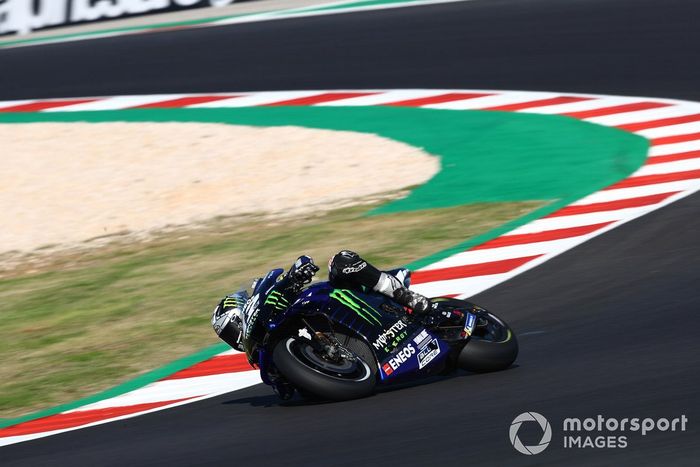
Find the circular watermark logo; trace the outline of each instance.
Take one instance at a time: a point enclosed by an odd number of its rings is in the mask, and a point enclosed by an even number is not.
[[[510,427],[509,434],[510,440],[514,448],[519,452],[526,455],[533,455],[538,454],[545,450],[551,441],[552,435],[551,425],[545,417],[538,413],[534,412],[524,412],[516,417],[513,421]],[[518,437],[518,432],[523,422],[530,422],[532,421],[537,422],[543,431],[543,435],[538,444],[529,446],[525,446]]]

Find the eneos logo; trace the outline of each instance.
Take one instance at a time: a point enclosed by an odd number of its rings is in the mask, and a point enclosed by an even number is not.
[[[411,343],[406,346],[397,352],[396,353],[393,358],[389,359],[382,367],[384,373],[388,376],[400,367],[404,363],[410,359],[416,352],[416,350]]]

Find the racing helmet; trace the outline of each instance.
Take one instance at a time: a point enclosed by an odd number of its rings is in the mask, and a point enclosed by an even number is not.
[[[247,300],[247,293],[243,292],[239,292],[225,297],[215,308],[212,315],[211,322],[214,330],[220,338],[233,348],[240,351],[244,351],[242,342],[244,329],[243,328],[243,309]]]

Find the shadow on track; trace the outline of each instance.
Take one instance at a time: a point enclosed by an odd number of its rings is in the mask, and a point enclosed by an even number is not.
[[[274,394],[249,396],[227,400],[220,403],[223,405],[246,405],[252,407],[261,407],[265,408],[276,407],[284,407],[291,408],[332,404],[337,404],[338,401],[327,400],[315,397],[311,395],[306,396],[302,396],[297,392],[292,399],[285,401],[280,399]],[[389,386],[378,386],[374,395],[368,397],[370,398],[375,397],[379,394],[387,394],[412,388],[416,388],[440,382],[448,381],[459,378],[469,378],[483,375],[485,373],[478,373],[459,370],[446,375],[438,375],[429,377],[416,381],[412,381],[401,383],[396,383]],[[497,373],[509,372],[519,368],[519,364],[515,364],[510,367]],[[269,389],[272,393],[272,389],[266,386],[260,387]]]

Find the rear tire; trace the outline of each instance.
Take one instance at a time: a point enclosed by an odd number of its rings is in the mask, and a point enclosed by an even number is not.
[[[488,322],[486,326],[477,327],[467,343],[458,356],[458,364],[461,369],[476,372],[486,372],[502,370],[510,367],[517,357],[518,353],[518,344],[515,335],[509,326],[501,319],[492,313],[486,311],[480,319]]]
[[[376,365],[373,361],[367,362],[366,358],[358,357],[355,362],[346,360],[334,367],[332,363],[324,364],[319,356],[312,354],[312,346],[306,341],[288,337],[279,342],[275,347],[273,353],[273,360],[277,368],[285,378],[304,393],[335,401],[354,399],[369,396],[374,392],[376,380]],[[353,339],[353,347],[357,346],[361,341]],[[365,353],[352,350],[356,355]],[[371,356],[371,351],[367,347],[367,351]]]

